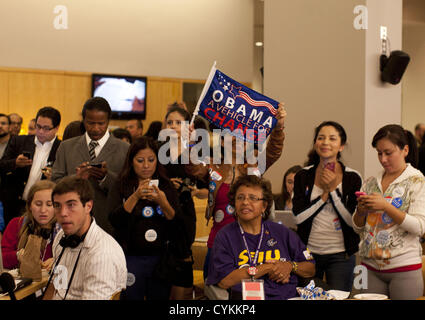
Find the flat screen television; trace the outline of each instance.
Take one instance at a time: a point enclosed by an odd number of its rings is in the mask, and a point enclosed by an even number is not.
[[[112,119],[146,119],[146,103],[147,81],[146,77],[116,75],[99,74],[92,74],[92,96],[104,97],[110,105],[112,112]]]

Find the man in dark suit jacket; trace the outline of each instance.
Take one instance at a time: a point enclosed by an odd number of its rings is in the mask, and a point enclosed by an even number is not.
[[[38,180],[48,178],[51,174],[51,168],[45,168],[52,165],[55,160],[56,151],[61,141],[56,136],[61,120],[61,116],[59,111],[51,107],[44,107],[37,112],[36,121],[36,134],[32,135],[12,136],[0,161],[0,172],[1,176],[0,199],[3,203],[5,220],[6,225],[14,217],[21,215],[25,207],[26,195],[33,184]]]
[[[52,180],[58,182],[61,178],[71,175],[76,175],[90,181],[95,191],[93,213],[97,224],[112,236],[113,230],[108,218],[109,210],[106,205],[108,192],[117,178],[124,164],[129,145],[126,143],[116,138],[108,132],[108,127],[111,111],[109,104],[105,99],[99,97],[95,97],[88,100],[85,104],[82,111],[83,121],[86,131],[83,135],[68,139],[61,144],[58,150],[55,163],[53,167]]]

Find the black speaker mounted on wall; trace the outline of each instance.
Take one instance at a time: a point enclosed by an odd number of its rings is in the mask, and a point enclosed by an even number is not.
[[[380,62],[381,80],[395,85],[399,83],[410,61],[410,58],[408,54],[402,51],[397,50],[392,52],[388,58],[384,53],[380,57]]]

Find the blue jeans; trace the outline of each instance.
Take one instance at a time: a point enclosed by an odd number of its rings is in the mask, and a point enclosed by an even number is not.
[[[126,290],[122,292],[121,299],[124,300],[147,300],[169,300],[171,285],[159,279],[154,276],[154,270],[160,259],[160,256],[126,256],[126,258],[128,273],[132,274],[128,280]]]
[[[326,278],[326,282],[331,289],[338,290],[347,291],[351,292],[353,282],[354,278],[354,269],[356,261],[355,255],[348,257],[344,251],[340,253],[332,254],[320,255],[313,253],[314,258],[316,263],[316,273],[315,277],[322,279],[325,274]]]

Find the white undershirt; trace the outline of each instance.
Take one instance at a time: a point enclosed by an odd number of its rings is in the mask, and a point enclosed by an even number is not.
[[[345,251],[344,240],[340,221],[329,199],[326,204],[313,220],[312,226],[308,242],[308,247],[313,253],[320,254],[333,254]],[[322,195],[323,191],[322,189],[315,185],[314,184],[311,196],[312,200]],[[338,184],[337,188],[342,194],[342,184]]]
[[[35,183],[41,179],[42,173],[41,169],[45,167],[52,147],[56,137],[50,141],[48,141],[43,144],[38,140],[37,136],[35,136],[35,151],[31,168],[30,172],[22,197],[25,200],[27,200],[28,193],[30,189]]]

